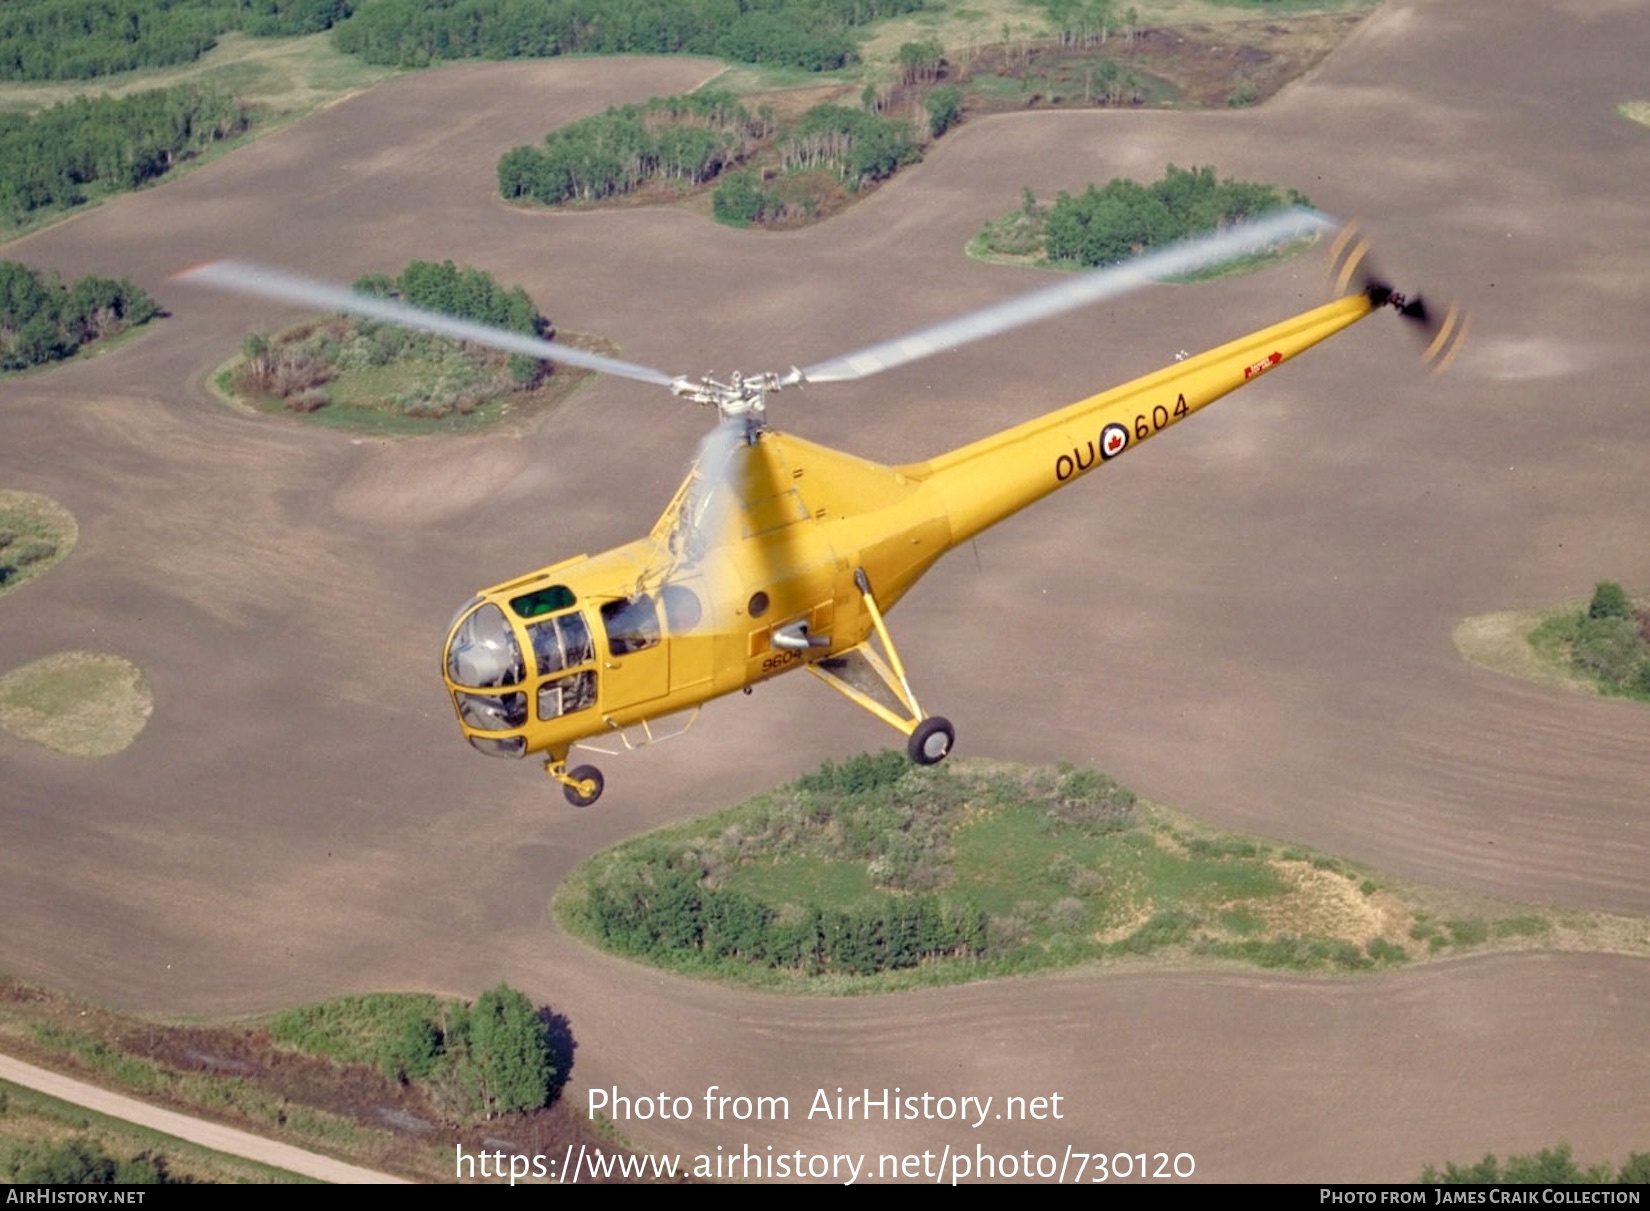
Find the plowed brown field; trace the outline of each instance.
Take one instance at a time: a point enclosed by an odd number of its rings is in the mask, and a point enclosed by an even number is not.
[[[668,500],[705,418],[641,385],[603,380],[530,432],[449,440],[364,441],[229,412],[202,381],[250,329],[291,314],[171,284],[172,271],[226,254],[338,279],[447,256],[523,284],[562,328],[611,336],[633,360],[691,373],[801,365],[1034,285],[1028,274],[964,259],[965,240],[1020,199],[1178,163],[1301,188],[1328,212],[1361,218],[1398,284],[1469,303],[1475,338],[1445,378],[1427,379],[1401,326],[1378,317],[943,563],[891,619],[924,702],[957,722],[960,753],[1097,764],[1147,795],[1222,824],[1316,846],[1418,881],[1540,903],[1650,916],[1650,716],[1642,706],[1548,691],[1468,666],[1450,643],[1462,616],[1585,596],[1597,578],[1650,584],[1650,345],[1644,338],[1650,132],[1614,112],[1644,91],[1650,27],[1639,4],[1586,0],[1513,9],[1487,0],[1389,0],[1309,79],[1252,111],[1025,114],[968,123],[910,172],[828,224],[779,236],[733,231],[672,209],[557,216],[508,210],[492,196],[495,157],[563,120],[705,80],[705,62],[620,60],[463,67],[396,79],[162,188],[125,198],[0,250],[47,269],[132,276],[175,314],[115,354],[0,385],[0,486],[51,495],[75,513],[81,538],[70,560],[0,603],[0,670],[64,649],[109,649],[143,666],[156,702],[147,731],[118,757],[77,761],[0,734],[0,968],[135,1009],[185,1016],[254,1011],[347,991],[416,987],[472,995],[504,978],[569,1015],[579,1047],[572,1089],[694,1097],[690,1121],[619,1124],[658,1149],[906,1152],[1189,1152],[1204,1180],[1412,1179],[1424,1163],[1570,1143],[1586,1162],[1646,1148],[1650,1106],[1650,964],[1612,956],[1506,956],[1437,964],[1352,983],[1196,971],[1011,982],[872,1000],[782,1000],[693,984],[594,953],[559,934],[545,906],[560,877],[595,849],[648,826],[696,813],[891,736],[802,677],[715,705],[687,739],[607,765],[603,805],[577,815],[533,766],[481,759],[460,742],[437,672],[442,625],[475,587],[640,533]],[[883,461],[913,460],[1271,321],[1321,298],[1316,262],[1138,296],[867,381],[774,399],[778,424]],[[834,1123],[805,1117],[816,1088],[965,1095],[1062,1094],[1060,1121]],[[706,1122],[701,1094],[788,1095],[788,1122]]]

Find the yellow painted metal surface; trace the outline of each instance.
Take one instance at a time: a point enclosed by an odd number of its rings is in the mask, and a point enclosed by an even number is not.
[[[695,705],[861,646],[873,633],[875,609],[855,585],[855,571],[863,568],[878,607],[888,610],[947,550],[1138,445],[1368,315],[1378,304],[1357,293],[922,463],[892,468],[771,430],[727,453],[724,468],[695,468],[649,536],[596,556],[580,556],[485,591],[478,598],[501,609],[522,657],[514,679],[479,690],[454,681],[451,661],[445,671],[466,736],[563,761],[572,743]],[[534,628],[577,611],[592,641],[582,660],[541,673],[534,655]],[[465,694],[519,725],[478,728],[464,718]],[[581,706],[576,684],[567,677],[594,674],[594,702]],[[530,598],[544,614],[524,616],[517,604]],[[616,615],[622,638],[610,636],[608,614]]]

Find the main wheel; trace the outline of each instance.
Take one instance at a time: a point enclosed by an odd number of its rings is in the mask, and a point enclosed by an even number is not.
[[[951,723],[942,717],[929,717],[921,722],[908,740],[908,755],[913,762],[922,765],[933,765],[939,763],[949,754],[955,739],[955,731]]]
[[[569,803],[575,807],[587,807],[595,803],[604,790],[604,777],[595,766],[584,765],[571,769],[567,776],[589,789],[587,793],[579,787],[564,784],[564,793]]]

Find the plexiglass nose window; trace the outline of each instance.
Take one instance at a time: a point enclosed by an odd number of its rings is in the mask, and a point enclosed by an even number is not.
[[[461,685],[478,688],[517,685],[523,680],[524,668],[521,652],[512,629],[499,608],[489,602],[476,609],[455,630],[449,643],[447,670],[452,681]]]

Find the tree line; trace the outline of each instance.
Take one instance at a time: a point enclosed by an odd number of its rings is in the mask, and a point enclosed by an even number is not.
[[[380,994],[342,998],[283,1012],[270,1027],[276,1042],[339,1061],[372,1064],[390,1079],[428,1088],[438,1104],[455,1118],[492,1118],[501,1114],[532,1111],[549,1104],[566,1078],[558,1065],[547,1022],[558,1020],[540,1012],[524,994],[503,983],[469,1003],[424,995]]]
[[[447,59],[544,57],[580,53],[695,54],[823,71],[842,67],[855,56],[854,29],[877,19],[919,9],[923,0],[452,0],[436,6],[421,0],[357,0],[354,17],[337,27],[337,47],[372,63],[417,67]]]
[[[1114,179],[1101,189],[1092,185],[1082,194],[1074,197],[1062,191],[1048,214],[1045,229],[1045,248],[1048,259],[1097,266],[1113,263],[1165,243],[1204,232],[1290,204],[1309,205],[1305,196],[1291,189],[1286,195],[1274,186],[1230,179],[1218,180],[1212,166],[1184,170],[1170,164],[1161,179],[1146,186],[1128,179]]]
[[[732,93],[712,90],[617,107],[549,133],[540,147],[520,146],[503,155],[498,166],[499,189],[505,199],[528,198],[550,206],[571,201],[592,201],[637,190],[649,182],[662,179],[696,186],[716,177],[728,164],[742,162],[759,139],[772,132],[771,110],[754,117]]]
[[[985,954],[989,922],[983,909],[948,903],[933,895],[886,896],[844,909],[811,905],[792,911],[777,909],[748,894],[703,883],[702,874],[663,861],[626,868],[591,886],[584,911],[591,926],[606,945],[623,952],[666,959],[685,955],[734,960],[811,975],[833,972],[860,975],[913,967],[931,958],[977,958]]]
[[[258,36],[292,36],[334,29],[337,48],[371,63],[413,67],[458,59],[547,57],[568,54],[695,54],[823,71],[841,68],[855,56],[857,28],[879,19],[920,9],[924,0],[438,0],[80,0],[9,0],[0,7],[0,80],[84,80],[127,70],[172,66],[196,60],[230,30]]]
[[[413,260],[397,277],[376,273],[360,277],[353,286],[356,291],[379,297],[400,299],[409,305],[542,338],[552,332],[550,323],[522,287],[506,288],[484,270],[456,266],[450,259],[440,263]]]
[[[286,36],[319,32],[350,15],[352,0],[10,0],[0,7],[0,80],[56,80],[87,79],[135,69],[163,67],[191,62],[213,47],[221,34],[234,29],[261,36]]]
[[[171,1175],[165,1155],[145,1151],[135,1156],[123,1158],[110,1155],[94,1138],[82,1136],[64,1140],[31,1142],[17,1145],[10,1152],[0,1170],[9,1181],[24,1185],[101,1185],[146,1186],[176,1183],[180,1180]]]
[[[66,287],[55,273],[49,277],[19,262],[0,260],[0,371],[19,370],[68,358],[89,343],[145,323],[159,314],[159,306],[146,292],[124,279],[117,281],[89,275]]]
[[[1486,1185],[1505,1184],[1542,1185],[1580,1184],[1598,1185],[1615,1184],[1644,1186],[1650,1179],[1650,1152],[1633,1152],[1619,1168],[1608,1162],[1585,1167],[1575,1159],[1567,1143],[1535,1153],[1512,1155],[1503,1164],[1491,1153],[1475,1164],[1464,1165],[1449,1161],[1441,1171],[1428,1163],[1417,1180],[1421,1185]]]
[[[0,113],[0,216],[17,225],[41,210],[81,205],[94,190],[114,191],[135,188],[163,175],[175,164],[247,129],[248,115],[243,105],[215,91],[185,85],[116,97],[80,97],[34,114]]]
[[[1140,20],[1138,9],[1131,5],[1125,8],[1115,0],[1035,0],[1046,11],[1062,45],[1089,46],[1106,43],[1113,29],[1122,26],[1131,33],[1138,28]]]
[[[825,170],[854,186],[883,179],[920,157],[918,137],[909,122],[895,118],[883,118],[860,109],[824,103],[805,112],[799,122],[780,139],[778,147],[782,172]]]
[[[777,137],[778,174],[761,176],[750,170],[728,174],[713,194],[713,213],[716,220],[736,226],[783,223],[801,213],[811,218],[819,206],[823,191],[812,177],[823,177],[852,192],[893,175],[901,168],[922,159],[922,141],[909,120],[832,104],[823,104],[806,111],[797,124]],[[946,87],[929,95],[955,93],[956,110],[960,115],[960,91]],[[956,120],[953,116],[931,126],[936,136]]]
[[[1213,166],[1185,169],[1170,164],[1161,179],[1148,185],[1116,177],[1101,188],[1092,184],[1078,196],[1061,191],[1053,205],[1039,204],[1030,188],[1025,189],[1020,209],[985,225],[977,244],[987,254],[1022,257],[1040,253],[1049,262],[1094,267],[1121,261],[1159,245],[1207,232],[1289,205],[1311,205],[1305,196],[1292,189],[1285,192],[1272,185],[1217,178]]]
[[[921,136],[908,120],[835,104],[815,105],[789,126],[779,128],[767,106],[754,115],[730,93],[713,90],[619,107],[548,133],[541,147],[520,146],[503,155],[498,166],[499,192],[507,199],[530,199],[547,205],[594,201],[629,193],[660,180],[691,186],[718,181],[712,209],[718,220],[740,225],[783,219],[796,199],[795,179],[811,173],[824,174],[851,191],[887,177],[921,158]],[[961,91],[946,85],[929,93],[931,130],[936,135],[960,119]],[[759,158],[778,160],[767,180],[746,167]]]

